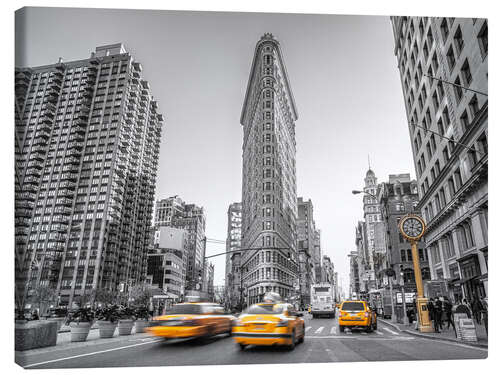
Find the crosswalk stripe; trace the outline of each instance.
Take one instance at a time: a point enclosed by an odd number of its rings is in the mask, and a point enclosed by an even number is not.
[[[349,335],[352,335],[352,331],[350,330],[346,330],[345,333]]]
[[[383,329],[393,334],[394,335],[398,335],[400,334],[396,332],[391,330],[391,329],[384,327]]]
[[[337,328],[336,326],[332,326],[330,332],[330,334],[336,334]]]
[[[365,332],[361,332],[362,335],[367,335],[367,333]]]
[[[311,329],[311,326],[307,326],[305,329],[306,332]]]
[[[383,335],[384,334],[378,331],[375,331],[375,333],[379,335]]]
[[[324,329],[323,325],[322,327],[319,327],[315,332],[315,334],[320,333],[322,333],[320,332]]]

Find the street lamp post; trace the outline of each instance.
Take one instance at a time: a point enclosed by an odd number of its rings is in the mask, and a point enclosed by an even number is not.
[[[404,286],[404,273],[401,269],[400,276],[400,282],[402,294],[403,314],[403,324],[408,326],[409,322],[407,314],[406,298]]]
[[[419,256],[417,246],[417,242],[423,237],[426,228],[424,220],[420,217],[414,214],[408,214],[400,222],[399,227],[401,234],[410,241],[414,268],[415,279],[417,290],[416,306],[418,315],[419,332],[431,332],[432,328],[427,307],[427,300],[424,296],[423,284],[419,261]]]

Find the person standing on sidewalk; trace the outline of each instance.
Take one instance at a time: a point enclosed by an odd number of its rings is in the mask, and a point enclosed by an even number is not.
[[[487,298],[485,297],[481,299],[482,308],[482,312],[481,310],[483,320],[485,325],[486,333],[488,336],[488,305]]]
[[[438,328],[438,332],[442,330],[443,328],[442,320],[443,310],[442,302],[438,296],[435,301],[435,321]]]
[[[481,312],[483,309],[482,304],[476,294],[473,298],[472,303],[472,311],[475,321],[476,319],[477,324],[481,324]]]
[[[453,306],[448,298],[449,297],[444,297],[444,305],[443,307],[446,319],[445,324],[447,321],[447,329],[449,329],[451,324],[452,328],[453,327],[456,337],[456,330],[453,318]]]
[[[428,304],[427,302],[427,308],[429,312],[429,316],[433,324],[435,331],[435,332],[439,332],[438,327],[436,321],[435,307],[433,298],[431,297],[429,300]]]

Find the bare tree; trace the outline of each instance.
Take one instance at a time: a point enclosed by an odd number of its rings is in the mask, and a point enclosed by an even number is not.
[[[33,289],[33,294],[31,298],[32,302],[38,306],[39,315],[44,315],[50,303],[55,303],[57,300],[57,295],[54,289],[47,286],[39,285]]]

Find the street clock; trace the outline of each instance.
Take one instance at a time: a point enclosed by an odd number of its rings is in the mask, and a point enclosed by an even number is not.
[[[401,220],[399,224],[399,229],[402,235],[406,238],[411,241],[417,241],[424,235],[426,227],[423,219],[419,216],[412,214],[404,216]]]

